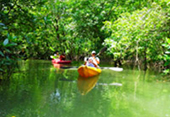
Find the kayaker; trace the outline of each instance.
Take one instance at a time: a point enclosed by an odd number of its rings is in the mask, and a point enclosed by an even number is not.
[[[66,58],[65,53],[64,53],[60,55],[60,60],[66,60]]]
[[[93,63],[95,67],[99,67],[98,64],[100,63],[100,59],[96,56],[96,51],[92,51],[91,54],[91,58],[90,56],[88,60],[92,61],[90,62]],[[87,63],[89,62],[85,61],[85,65],[89,65]]]
[[[60,57],[59,52],[57,50],[56,52],[53,56],[49,56],[53,59],[59,59]]]
[[[100,63],[100,59],[96,56],[96,51],[92,51],[91,56],[89,59],[92,58],[94,63],[97,65]]]
[[[54,57],[57,59],[59,59],[60,56],[58,51],[57,50],[55,55],[54,53]]]
[[[89,58],[85,65],[92,67],[99,67],[94,63],[92,58]]]

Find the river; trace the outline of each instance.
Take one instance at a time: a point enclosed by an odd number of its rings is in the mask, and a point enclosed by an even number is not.
[[[89,79],[85,79],[79,76],[76,68],[74,69],[58,69],[57,66],[52,66],[51,61],[33,60],[22,62],[20,64],[20,72],[15,73],[11,76],[10,80],[0,82],[0,117],[170,117],[170,82],[162,81],[162,77],[159,73],[152,71],[148,71],[146,72],[133,69],[128,69],[126,68],[122,71],[115,71],[107,69],[102,70],[101,74]],[[73,62],[72,66],[77,66],[81,64],[74,64]]]

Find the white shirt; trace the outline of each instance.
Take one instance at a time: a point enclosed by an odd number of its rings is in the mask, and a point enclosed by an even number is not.
[[[98,65],[96,61],[97,60],[98,61],[100,62],[100,59],[97,57],[96,56],[94,60],[94,57],[90,57],[89,59],[92,59],[94,64]],[[95,59],[96,59],[96,60],[95,60]]]
[[[96,67],[91,63],[90,63],[87,61],[86,65],[92,67]]]

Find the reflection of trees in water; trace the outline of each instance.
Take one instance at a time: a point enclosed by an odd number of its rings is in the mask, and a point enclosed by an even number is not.
[[[49,99],[55,102],[53,103],[59,103],[61,99],[61,95],[60,94],[59,89],[57,89],[50,95],[51,99]]]
[[[148,112],[153,110],[149,108],[153,98],[155,102],[156,101],[161,101],[156,103],[155,110],[159,106],[161,106],[161,102],[168,99],[168,89],[164,83],[162,86],[163,90],[159,84],[151,84],[156,75],[148,73],[139,71],[131,70],[126,70],[122,72],[117,73],[110,70],[103,70],[100,75],[90,79],[77,78],[78,72],[69,70],[56,72],[56,70],[44,69],[48,67],[48,66],[36,64],[28,64],[29,66],[25,72],[18,74],[16,73],[9,82],[0,85],[0,105],[1,114],[7,115],[13,112],[20,116],[24,115],[41,116],[46,116],[53,117],[57,116],[62,117],[68,116],[81,117],[91,117],[96,116],[101,117],[116,116],[120,117],[124,115],[129,116],[136,115],[130,110],[134,110],[139,113],[140,113],[139,109],[144,106],[146,106],[147,110],[144,114],[153,115]],[[158,100],[149,94],[157,94],[153,96],[158,97]],[[159,96],[164,94],[164,97],[159,100]],[[163,106],[164,108],[168,106]],[[168,103],[164,104],[168,105]],[[79,94],[82,93],[83,95]]]

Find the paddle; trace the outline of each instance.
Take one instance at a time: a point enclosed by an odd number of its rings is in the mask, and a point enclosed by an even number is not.
[[[102,53],[107,50],[107,46],[106,46],[102,48],[97,55],[98,56]],[[84,60],[85,61],[87,61],[89,57],[85,57]]]
[[[102,53],[107,50],[107,46],[106,46],[104,47],[103,47],[97,55],[98,56]]]

